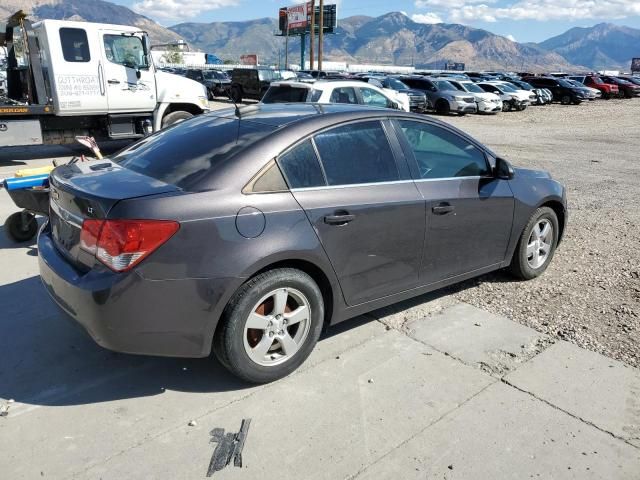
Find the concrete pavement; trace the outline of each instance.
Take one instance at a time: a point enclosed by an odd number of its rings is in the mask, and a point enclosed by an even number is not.
[[[210,431],[217,426],[236,433],[243,418],[252,418],[242,468],[227,467],[213,478],[266,478],[477,479],[564,478],[640,479],[640,372],[610,359],[549,338],[526,327],[436,294],[355,319],[332,329],[299,371],[280,382],[258,387],[241,384],[213,361],[138,357],[107,352],[94,344],[84,333],[58,316],[38,281],[35,245],[13,245],[0,233],[0,407],[12,398],[7,417],[0,417],[0,479],[60,478],[97,479],[204,479],[215,444],[210,443]],[[5,191],[0,191],[0,224],[14,209]]]

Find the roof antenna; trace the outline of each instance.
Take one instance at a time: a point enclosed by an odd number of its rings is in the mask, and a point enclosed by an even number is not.
[[[228,90],[227,95],[229,99],[233,104],[235,108],[235,115],[239,118],[237,119],[241,119],[241,112],[230,91],[229,92]]]

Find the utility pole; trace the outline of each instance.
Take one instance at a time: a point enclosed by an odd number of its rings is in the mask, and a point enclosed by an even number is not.
[[[311,0],[311,17],[310,40],[310,70],[314,69],[314,53],[315,47],[314,49],[315,37],[315,0]]]
[[[287,17],[286,15],[287,22],[286,26],[285,47],[285,70],[289,68],[288,65],[288,50],[289,30],[289,21],[288,10],[287,13]]]
[[[323,52],[323,41],[324,19],[324,0],[319,0],[319,31],[318,35],[319,39],[318,52],[318,70],[322,70]]]

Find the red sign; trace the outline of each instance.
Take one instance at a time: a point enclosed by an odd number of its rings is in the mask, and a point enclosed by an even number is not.
[[[241,55],[240,58],[241,64],[246,65],[253,65],[257,66],[258,64],[258,58],[256,54],[244,54],[246,55]]]
[[[306,3],[298,5],[287,8],[288,20],[288,27],[291,29],[301,28],[305,28],[308,24],[308,16],[310,9],[310,3]]]

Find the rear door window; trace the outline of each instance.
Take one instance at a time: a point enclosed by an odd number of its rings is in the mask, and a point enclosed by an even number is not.
[[[399,172],[385,132],[379,121],[366,121],[337,127],[318,134],[314,139],[326,177],[328,185],[346,185],[395,181],[399,180]]]
[[[355,89],[351,87],[339,87],[334,89],[331,95],[330,100],[331,103],[359,104],[356,94]]]
[[[306,140],[278,157],[278,163],[285,175],[288,184],[290,188],[307,188],[327,185],[314,148],[310,140]]]
[[[90,62],[91,58],[89,46],[86,32],[84,29],[76,28],[61,28],[59,32],[61,44],[64,60],[68,62]]]

